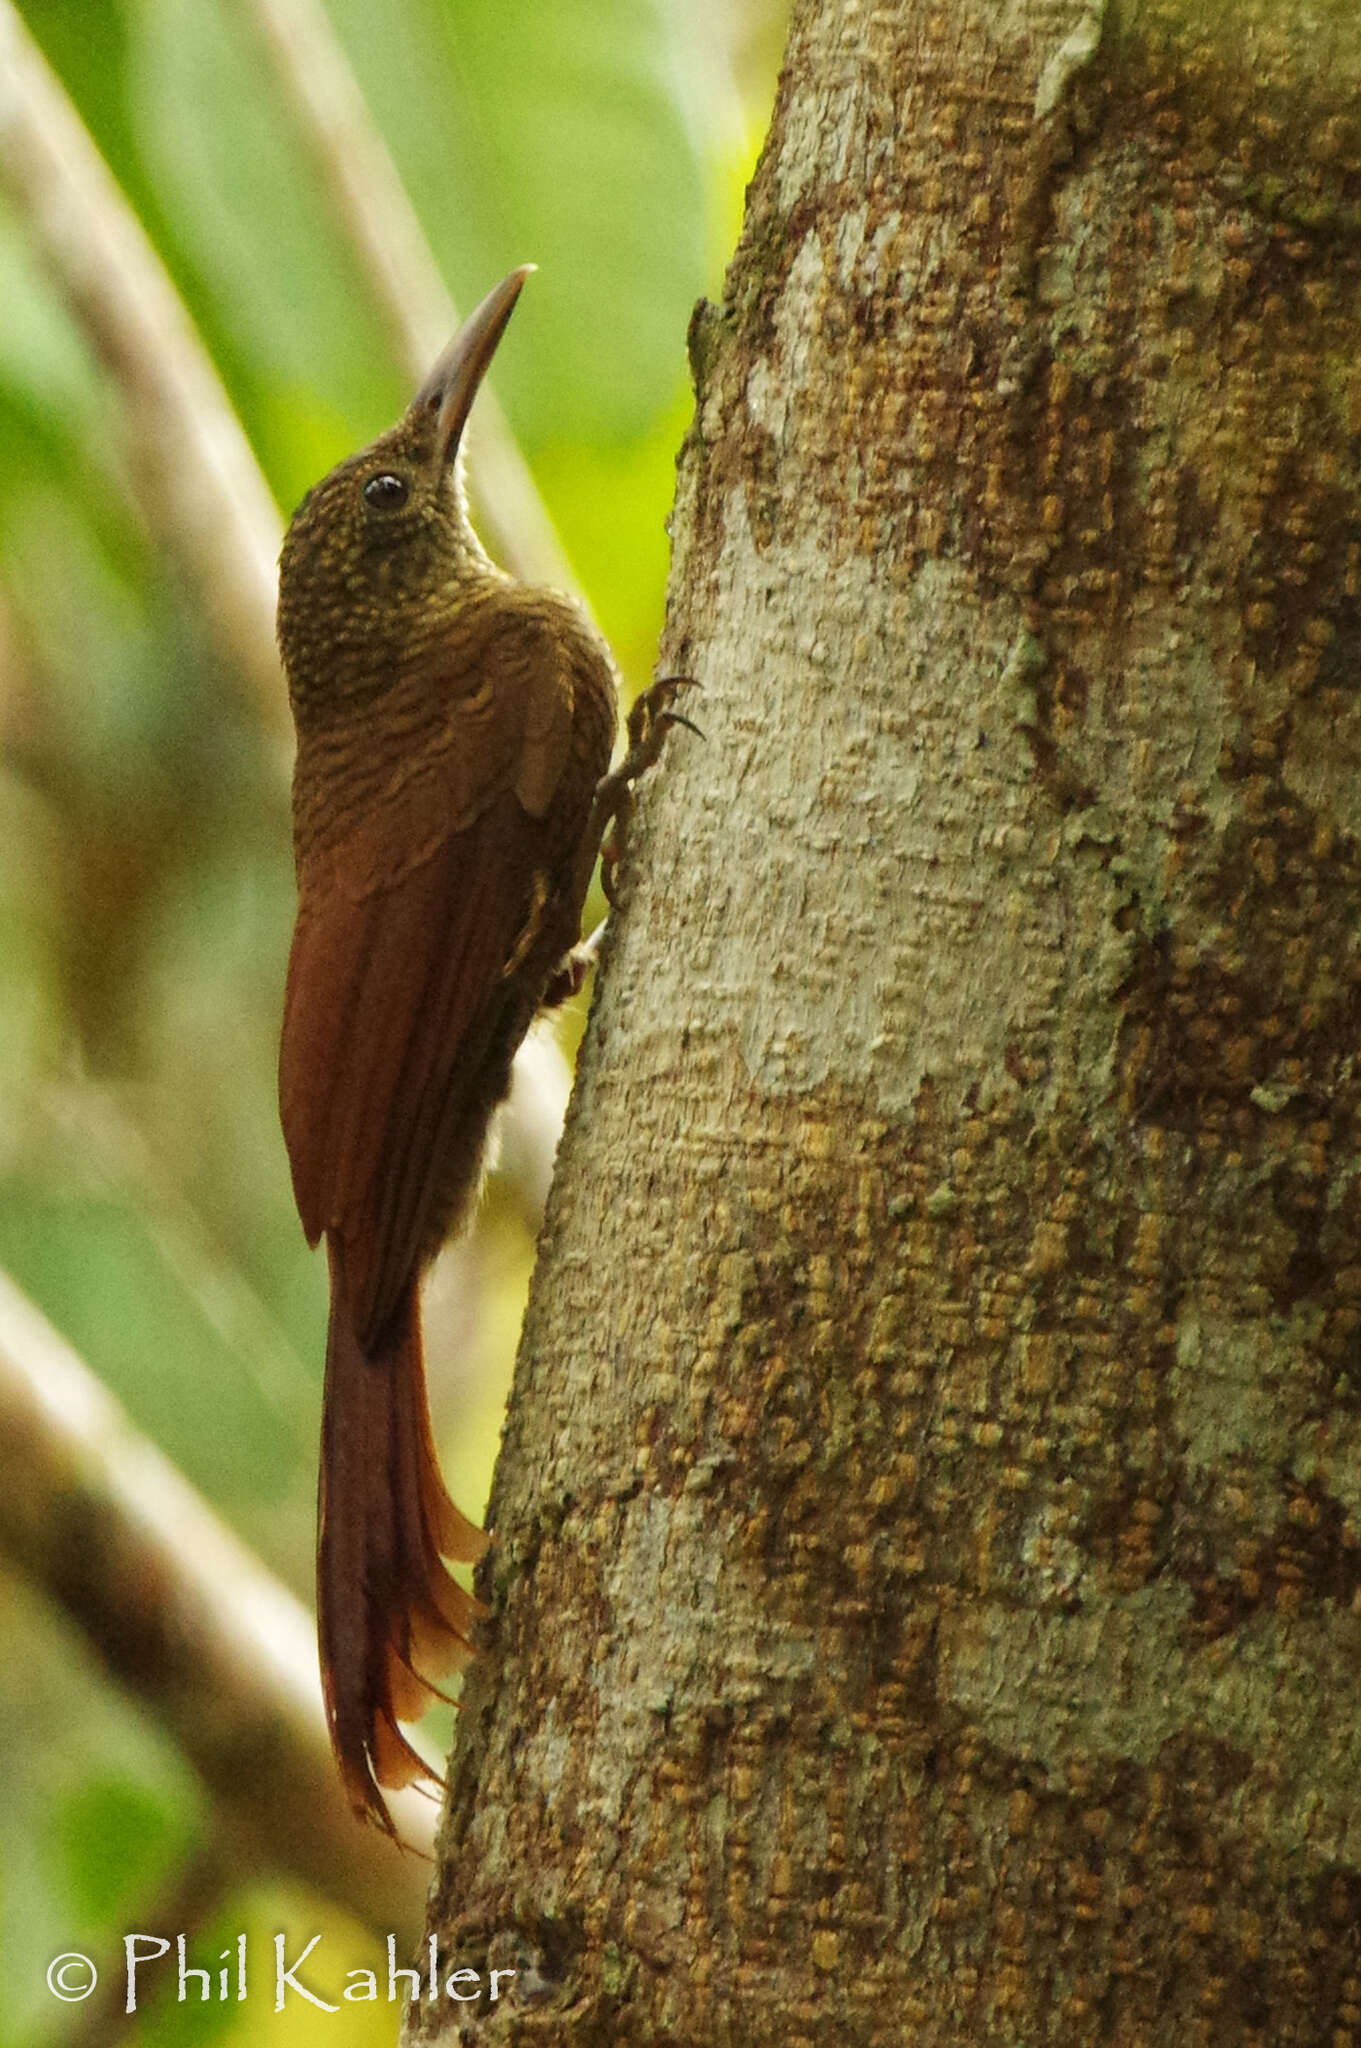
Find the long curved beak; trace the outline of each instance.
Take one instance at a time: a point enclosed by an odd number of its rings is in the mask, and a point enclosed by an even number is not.
[[[475,397],[526,280],[537,266],[528,263],[513,271],[487,295],[467,319],[437,361],[411,404],[413,413],[425,407],[437,408],[434,462],[440,471],[454,459]]]

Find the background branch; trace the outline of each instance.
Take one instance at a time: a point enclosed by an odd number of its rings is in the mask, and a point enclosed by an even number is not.
[[[320,0],[252,0],[247,11],[320,172],[322,185],[362,268],[397,355],[417,383],[458,326],[458,316],[414,208],[345,53],[332,30]],[[518,577],[582,594],[534,480],[493,392],[484,386],[468,431],[469,469],[483,535],[502,564]]]
[[[167,272],[56,77],[31,39],[10,0],[0,0],[0,183],[29,231],[32,243],[89,342],[117,381],[127,413],[126,445],[137,502],[147,525],[183,569],[231,666],[252,682],[270,736],[282,739],[287,731],[287,710],[274,640],[275,566],[280,536],[279,515],[239,421]]]
[[[0,1275],[0,1546],[78,1623],[113,1676],[147,1706],[175,1738],[211,1790],[232,1857],[285,1870],[378,1929],[406,1936],[415,1931],[426,1872],[420,1860],[400,1856],[375,1831],[357,1826],[342,1795],[325,1732],[311,1619],[130,1421],[72,1350],[6,1276]],[[433,1833],[430,1802],[411,1792],[392,1800],[400,1835],[410,1846],[428,1855]]]

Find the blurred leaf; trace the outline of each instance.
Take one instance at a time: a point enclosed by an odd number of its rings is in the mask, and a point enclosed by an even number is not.
[[[0,1635],[8,1649],[0,1664],[0,1752],[5,1758],[5,1797],[0,1803],[0,1954],[4,1959],[0,2038],[5,2048],[31,2048],[67,2037],[69,2015],[46,1991],[43,1975],[48,1959],[76,1948],[102,1960],[116,1949],[126,1924],[154,1908],[199,1840],[205,1823],[194,1778],[158,1732],[103,1681],[68,1627],[0,1569]]]
[[[208,1926],[192,1931],[186,1939],[186,1965],[209,1971],[209,1999],[203,2000],[199,1981],[189,1980],[187,1998],[178,2000],[175,1951],[146,1970],[147,2003],[144,2014],[139,1996],[138,2048],[202,2048],[207,2042],[237,2048],[367,2048],[395,2048],[402,2011],[400,2000],[388,2001],[387,1957],[383,1944],[343,1915],[289,1891],[262,1888],[236,1894]],[[285,1964],[316,1997],[340,2008],[333,2013],[311,2004],[296,1991],[286,1987],[283,2011],[275,2012],[276,1936],[283,1935]],[[378,1994],[376,2001],[345,1999],[345,1989],[367,1988],[350,1972],[373,1972]],[[237,2000],[238,1940],[245,1935],[247,1999]],[[220,1970],[228,1969],[227,1999],[220,1999]],[[305,1963],[298,1962],[314,1936],[317,1943]]]
[[[390,13],[358,0],[335,0],[331,11],[460,304],[469,305],[517,261],[534,260],[541,273],[497,364],[497,383],[531,457],[554,435],[614,443],[647,434],[684,371],[684,335],[690,304],[702,287],[713,248],[710,200],[699,138],[704,108],[686,100],[699,81],[667,61],[671,8],[632,0],[503,0],[493,9],[464,0],[428,1]]]
[[[15,1177],[0,1185],[0,1262],[39,1303],[50,1303],[60,1330],[124,1403],[130,1414],[210,1498],[268,1498],[286,1487],[297,1465],[296,1440],[285,1416],[267,1395],[248,1361],[225,1343],[204,1302],[188,1295],[160,1256],[143,1217],[117,1202],[71,1185],[63,1191]]]
[[[0,769],[0,796],[9,828],[0,838],[0,1134],[0,1147],[15,1142],[24,1113],[25,1096],[43,1074],[64,1024],[63,993],[60,966],[62,902],[57,882],[61,857],[57,818],[20,782]]]
[[[151,1893],[168,1860],[167,1853],[175,1834],[165,1807],[144,1786],[124,1776],[105,1773],[70,1788],[54,1803],[50,1838],[55,1870],[76,1912],[89,1923],[103,1916],[115,1925]]]
[[[328,463],[397,413],[409,394],[388,357],[381,324],[368,306],[352,256],[340,237],[302,141],[262,71],[259,51],[239,9],[212,0],[158,0],[157,6],[138,8],[128,73],[139,156],[172,216],[178,245],[185,251],[189,301],[214,342],[259,453],[287,510]],[[336,452],[318,452],[334,439]]]
[[[657,417],[643,438],[629,442],[548,439],[536,454],[537,475],[546,500],[562,530],[572,536],[573,563],[592,596],[600,623],[634,689],[649,680],[654,662],[670,562],[666,524],[674,491],[674,457],[690,415],[691,401],[687,385]]]
[[[95,427],[94,381],[89,356],[26,247],[21,231],[9,217],[0,213],[0,283],[7,315],[0,327],[0,385],[9,404],[17,409],[26,400],[40,402],[54,420],[61,411],[87,429]]]

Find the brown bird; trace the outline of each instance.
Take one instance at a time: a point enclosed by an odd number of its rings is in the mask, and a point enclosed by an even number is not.
[[[532,265],[511,274],[471,315],[396,426],[323,478],[298,507],[281,552],[278,629],[298,739],[293,795],[299,909],[288,971],[280,1062],[280,1107],[298,1207],[309,1242],[327,1239],[330,1297],[319,1489],[318,1604],[321,1675],[332,1744],[354,1810],[393,1831],[381,1791],[430,1774],[397,1725],[429,1706],[435,1677],[467,1660],[476,1607],[442,1560],[477,1560],[487,1539],[448,1498],[433,1449],[424,1382],[418,1300],[419,1275],[474,1200],[490,1118],[507,1091],[514,1054],[541,1003],[580,983],[573,961],[586,889],[602,835],[678,715],[667,709],[673,684],[653,686],[630,719],[631,752],[607,777],[616,716],[616,672],[607,646],[571,599],[518,584],[491,564],[468,521],[458,456],[469,408]]]

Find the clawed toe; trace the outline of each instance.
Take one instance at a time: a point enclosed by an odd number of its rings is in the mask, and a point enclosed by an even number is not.
[[[680,690],[701,688],[695,678],[677,675],[660,678],[638,695],[628,715],[626,729],[629,745],[622,762],[597,786],[596,814],[601,852],[601,879],[606,899],[612,908],[617,906],[616,887],[634,801],[633,783],[658,761],[668,731],[678,725],[704,739],[704,733],[687,715],[673,708],[673,700]]]
[[[701,731],[685,714],[673,708],[673,701],[679,690],[701,688],[696,679],[685,676],[668,676],[659,679],[639,694],[630,710],[626,727],[630,747],[614,776],[629,783],[654,763],[658,757],[667,732],[672,726],[681,725],[703,738]]]
[[[566,955],[549,980],[541,1004],[542,1009],[552,1009],[560,1006],[578,994],[597,963],[605,926],[603,919],[587,938]]]

